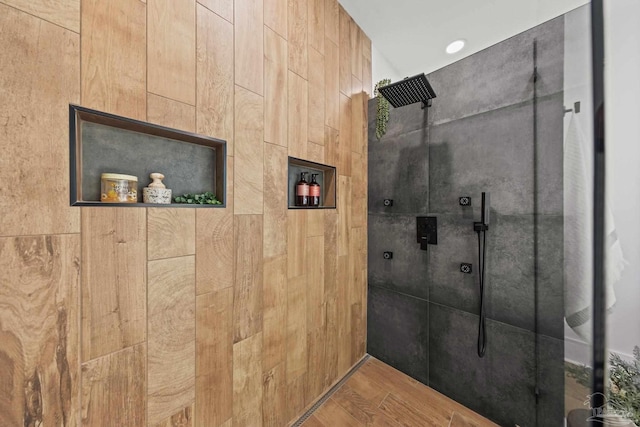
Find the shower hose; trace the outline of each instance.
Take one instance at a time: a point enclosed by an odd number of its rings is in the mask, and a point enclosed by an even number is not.
[[[486,249],[486,230],[477,231],[478,236],[479,278],[480,302],[480,311],[478,331],[477,352],[480,358],[484,357],[486,346],[486,317],[484,301],[484,292]],[[481,232],[482,234],[482,244],[481,241]]]

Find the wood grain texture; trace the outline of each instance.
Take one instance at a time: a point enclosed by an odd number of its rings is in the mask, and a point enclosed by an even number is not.
[[[350,310],[351,326],[351,341],[350,345],[351,353],[351,357],[350,361],[352,365],[354,364],[364,356],[366,349],[366,327],[365,306],[362,302],[352,303]],[[364,279],[355,281],[354,285],[362,285],[365,281]]]
[[[307,259],[306,272],[307,278],[306,289],[307,311],[306,315],[307,323],[307,331],[313,331],[325,325],[325,307],[324,284],[324,236],[317,236],[307,238]]]
[[[147,283],[146,270],[146,217],[144,209],[128,209],[104,207],[82,208],[82,338],[82,360],[87,361],[139,343],[146,339],[146,287]]]
[[[195,313],[195,259],[192,255],[184,257],[149,261],[148,266],[149,283],[148,294],[148,423],[153,425],[162,421],[193,402],[195,398],[195,330],[196,326]]]
[[[307,160],[318,163],[325,164],[324,155],[324,146],[311,142],[307,142]]]
[[[263,323],[263,350],[262,363],[263,371],[266,372],[286,361],[286,342],[287,296],[287,256],[281,256],[279,257],[266,260],[264,264]]]
[[[263,37],[263,0],[235,0],[234,7],[235,84],[251,91],[259,95],[263,95],[263,58],[264,54]]]
[[[370,62],[372,58],[372,44],[370,38],[363,32],[361,36],[362,46],[362,54],[363,58],[368,59]],[[363,72],[365,71],[363,68]]]
[[[147,87],[149,92],[192,105],[196,104],[196,0],[147,0]]]
[[[363,40],[364,34],[360,28],[355,21],[351,20],[350,21],[351,64],[351,69],[353,76],[357,78],[360,81],[362,81],[362,68],[363,46]]]
[[[156,427],[194,427],[194,403],[179,410],[175,413],[166,419],[156,425]]]
[[[264,164],[264,217],[263,256],[265,259],[286,254],[287,250],[287,199],[288,191],[287,187],[288,171],[288,164],[287,149],[285,148],[266,143],[264,146],[265,151]]]
[[[325,30],[325,0],[308,0],[308,43],[310,47],[316,50],[321,54],[324,54]],[[311,61],[308,67],[312,67]]]
[[[338,222],[339,218],[337,210],[328,210],[324,212],[324,244],[325,252],[324,256],[325,268],[325,294],[327,297],[336,295],[337,287],[336,279],[337,271],[338,237]]]
[[[287,92],[288,88],[287,79],[287,41],[265,25],[264,33],[265,47],[264,67],[265,77],[264,118],[265,123],[264,136],[264,141],[287,147]]]
[[[80,33],[80,0],[65,0],[53,2],[49,0],[38,0],[34,1],[24,0],[3,0],[2,3],[27,13],[34,16],[53,23],[76,33]]]
[[[338,200],[339,230],[338,228],[338,256],[349,255],[349,242],[352,223],[351,212],[352,188],[352,182],[350,177],[339,176],[338,183],[338,191],[340,196]]]
[[[453,417],[453,412],[457,412],[474,421],[480,426],[494,426],[496,425],[483,417],[451,399],[432,389],[423,385],[416,380],[400,372],[376,359],[372,358],[360,369],[366,376],[379,384],[383,384],[389,391],[389,392],[415,409],[423,413],[429,413],[430,417],[435,421]]]
[[[380,405],[381,412],[387,417],[400,423],[401,422],[406,425],[421,425],[427,417],[427,415],[418,410],[414,407],[408,404],[404,400],[397,398],[394,394],[389,394]]]
[[[354,152],[352,155],[352,184],[351,211],[352,227],[366,227],[367,221],[367,169],[366,162],[362,155]]]
[[[351,327],[351,310],[349,297],[350,293],[349,288],[351,285],[350,277],[349,260],[349,255],[343,255],[338,257],[337,267],[337,284],[338,288],[336,294],[337,301],[338,337],[338,353],[337,370],[339,375],[347,371],[351,365],[351,338],[352,334]]]
[[[101,427],[107,419],[114,425],[130,425],[143,426],[147,425],[146,418],[146,355],[146,345],[143,343],[84,363],[81,368],[82,376],[82,426]]]
[[[287,299],[287,346],[286,375],[288,387],[293,380],[302,376],[307,372],[307,356],[308,352],[307,341],[307,305],[306,301],[307,281],[307,276],[300,276],[293,278],[289,278],[288,282]]]
[[[324,68],[325,76],[325,124],[335,129],[339,129],[340,115],[340,109],[339,105],[340,95],[339,75],[340,71],[339,64],[339,50],[337,45],[331,41],[327,39],[325,46]]]
[[[351,44],[351,18],[341,5],[339,7],[339,40],[338,44],[339,50],[339,81],[340,91],[345,95],[350,96],[352,83]]]
[[[305,387],[305,404],[310,405],[317,397],[321,395],[324,389],[325,373],[324,369],[326,365],[325,360],[326,355],[325,351],[326,343],[326,326],[324,325],[315,329],[309,330],[307,337],[308,352],[307,353],[309,369],[306,376]]]
[[[372,79],[372,63],[370,59],[363,58],[363,90],[367,95],[367,99],[373,98],[374,94],[373,84]]]
[[[326,294],[326,338],[324,344],[324,354],[323,358],[324,364],[323,368],[324,374],[323,388],[325,389],[332,385],[338,378],[339,343],[338,308],[337,294],[334,293],[330,294]]]
[[[195,236],[196,208],[149,208],[147,218],[147,254],[148,260],[176,257],[195,254]]]
[[[401,424],[385,416],[377,406],[363,397],[348,384],[344,384],[332,397],[336,402],[354,418],[363,425],[369,426],[392,427],[399,427]]]
[[[309,116],[308,127],[308,141],[322,145],[324,144],[325,102],[325,67],[324,56],[314,48],[310,47],[308,51],[309,57],[308,103],[308,112]]]
[[[68,104],[79,102],[79,50],[80,41],[78,35],[4,5],[0,4],[0,90],[3,100],[0,106],[0,192],[3,196],[0,202],[0,236],[69,233],[79,233],[80,223],[78,209],[69,207]],[[44,2],[20,2],[21,7],[33,3],[38,7]],[[37,200],[37,208],[30,202]]]
[[[197,64],[196,68],[197,82],[196,110],[197,114],[197,132],[227,141],[227,156],[234,156],[233,134],[234,130],[234,57],[233,42],[234,38],[233,25],[202,6],[197,5]]]
[[[306,154],[308,133],[308,85],[306,80],[293,72],[289,71],[288,76],[288,133],[288,152],[290,156],[301,158],[306,158]]]
[[[172,128],[178,129],[190,132],[196,132],[196,110],[194,106],[180,102],[161,96],[149,93],[147,97],[147,119],[149,122]]]
[[[197,296],[196,301],[196,410],[195,415],[196,425],[203,425],[220,426],[227,420],[231,419],[233,414],[233,324],[233,291],[230,287],[219,291]]]
[[[297,419],[304,410],[306,406],[305,391],[305,383],[306,373],[294,378],[287,377],[287,393],[288,415],[288,419],[291,420]]]
[[[3,273],[0,277],[0,390],[0,425],[7,426],[54,425],[69,426],[78,425],[78,403],[79,379],[78,375],[79,347],[78,312],[80,240],[78,235],[62,235],[7,238],[0,238],[0,263]]]
[[[373,97],[372,82],[372,45],[371,41],[366,34],[362,33],[362,48],[363,52],[362,61],[362,65],[363,69],[362,72],[363,90],[370,96],[368,97]]]
[[[234,289],[233,311],[234,343],[244,340],[262,331],[263,309],[263,248],[261,236],[263,235],[263,220],[262,215],[236,215],[234,223],[236,269]],[[262,347],[262,337],[261,342],[260,347]]]
[[[351,102],[352,110],[351,144],[351,148],[355,153],[359,153],[364,157],[367,153],[367,149],[368,143],[367,139],[368,133],[367,111],[368,107],[368,97],[363,91],[360,83],[360,91],[352,94]]]
[[[262,333],[258,333],[233,345],[233,424],[241,426],[253,426],[258,427],[262,426],[262,399],[263,385],[261,364],[262,344]]]
[[[352,76],[352,80],[351,95],[352,98],[359,94],[363,91],[363,85],[361,80],[354,76]]]
[[[338,151],[339,149],[339,131],[329,126],[325,126],[325,135],[324,154],[325,164],[336,166],[338,165],[339,155]]]
[[[288,269],[288,278],[298,277],[305,273],[306,263],[306,258],[307,216],[308,212],[305,210],[288,210],[287,213],[288,218],[287,239]]]
[[[338,172],[340,175],[349,176],[351,175],[352,140],[352,99],[341,93],[340,98],[340,130],[338,144],[338,149],[339,153],[338,160]]]
[[[288,51],[289,59],[288,66],[290,70],[306,80],[308,73],[308,2],[311,0],[288,0]]]
[[[309,210],[307,213],[307,234],[306,232],[307,237],[324,236],[324,232],[325,230],[324,226],[325,212],[324,210]]]
[[[338,0],[325,0],[325,36],[337,46],[339,42],[339,5]]]
[[[235,269],[234,264],[234,234],[233,229],[234,217],[232,213],[221,209],[198,209],[196,213],[196,287],[198,295],[205,293],[227,288],[233,286]]]
[[[239,86],[235,88],[235,130],[234,191],[234,214],[263,214],[263,179],[264,145],[263,140],[264,118],[264,106],[262,97]]]
[[[286,40],[288,37],[288,0],[264,0],[264,24],[277,33]]]
[[[366,334],[366,266],[367,260],[366,249],[367,232],[365,227],[356,228],[352,226],[350,235],[349,248],[349,277],[350,285],[348,289],[347,298],[349,306],[350,332],[351,365],[355,363],[365,354]]]
[[[231,23],[233,23],[234,15],[234,0],[197,0],[199,4],[200,4]]]
[[[323,424],[312,414],[303,424],[304,427],[324,427],[324,424]]]
[[[283,362],[264,372],[263,377],[263,409],[262,413],[263,421],[263,426],[268,427],[279,427],[287,425],[288,417],[288,410],[286,378],[286,370]]]
[[[234,171],[234,157],[227,157],[227,196],[228,202],[226,208],[206,209],[196,209],[196,291],[198,295],[226,288],[233,286],[235,270],[233,217],[233,193]]]
[[[146,5],[141,2],[125,0],[117,0],[106,2],[99,0],[83,0],[81,11],[81,37],[82,41],[81,58],[81,82],[82,106],[140,120],[146,120],[146,73],[147,69],[146,58],[147,54],[146,35]]]
[[[315,412],[313,416],[302,425],[306,427],[357,426],[383,426],[388,427],[411,426],[460,426],[495,427],[495,424],[463,406],[374,358],[370,358]]]
[[[354,418],[333,399],[329,399],[323,404],[321,408],[314,413],[314,417],[324,426],[359,427],[362,425]]]

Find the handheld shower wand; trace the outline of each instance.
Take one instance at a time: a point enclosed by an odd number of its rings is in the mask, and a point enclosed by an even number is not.
[[[486,350],[486,316],[484,302],[485,272],[486,268],[486,233],[489,227],[490,213],[490,195],[486,192],[482,192],[481,205],[481,222],[474,222],[474,229],[478,236],[478,252],[480,303],[480,308],[478,334],[477,351],[479,357],[483,358]]]

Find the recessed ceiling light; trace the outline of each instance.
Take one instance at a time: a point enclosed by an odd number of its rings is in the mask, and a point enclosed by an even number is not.
[[[461,39],[460,40],[456,40],[450,43],[446,48],[446,52],[449,54],[453,54],[459,52],[465,45],[465,40]]]

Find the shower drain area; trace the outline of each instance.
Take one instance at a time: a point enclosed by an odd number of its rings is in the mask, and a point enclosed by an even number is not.
[[[343,378],[332,387],[309,408],[306,412],[301,415],[299,419],[292,424],[291,427],[298,427],[302,425],[308,418],[312,416],[314,412],[324,404],[335,392],[341,388],[344,384],[363,364],[367,362],[371,356],[369,354],[365,354],[365,356],[355,365],[351,368]]]

